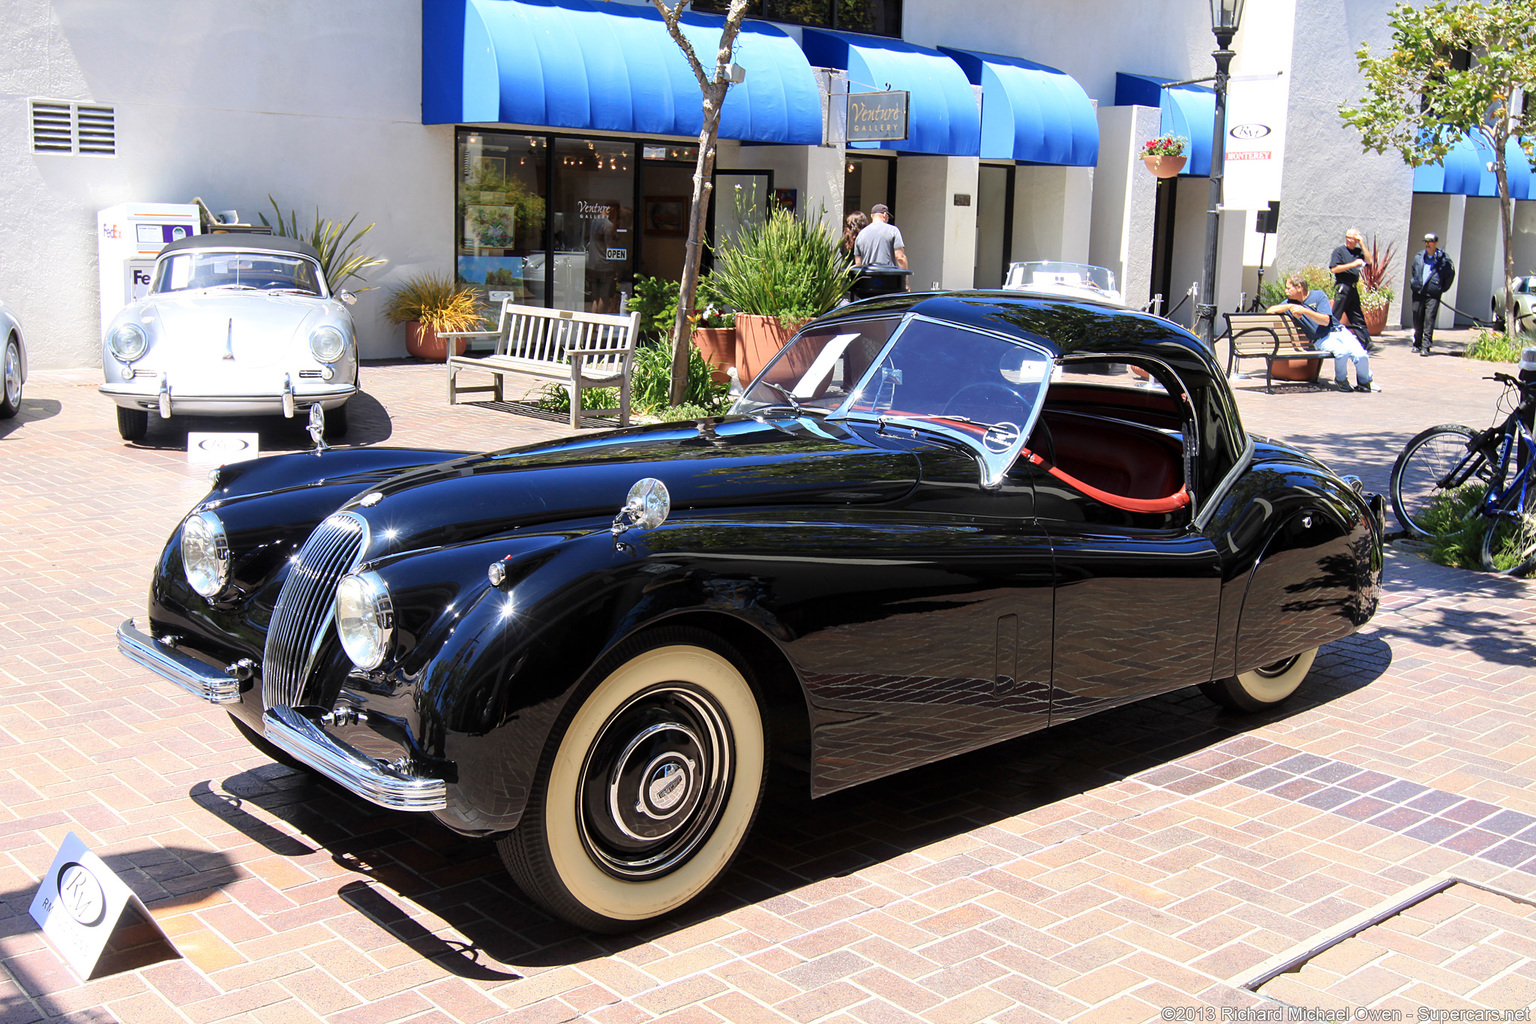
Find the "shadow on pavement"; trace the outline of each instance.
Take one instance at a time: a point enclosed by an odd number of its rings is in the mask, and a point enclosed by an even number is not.
[[[806,912],[837,899],[836,885],[802,897],[796,892],[1108,784],[1334,700],[1376,680],[1392,662],[1389,646],[1375,636],[1354,636],[1325,647],[1304,687],[1283,708],[1253,717],[1222,712],[1190,687],[811,801],[804,777],[787,770],[776,773],[746,849],[721,884],[695,908],[623,936],[592,936],[542,912],[512,884],[491,841],[458,836],[426,816],[380,811],[312,774],[271,764],[223,780],[221,794],[202,782],[190,793],[194,801],[276,854],[298,856],[315,844],[360,878],[342,885],[337,895],[422,956],[467,979],[516,978],[516,968],[570,964],[637,946],[740,907],[777,899],[807,899]],[[433,936],[382,890],[408,900],[449,922],[465,942]],[[979,876],[989,871],[984,859],[946,857],[944,870]],[[1024,851],[1040,847],[1023,834],[995,830],[989,840]],[[297,840],[255,816],[248,804],[276,817],[304,836]],[[986,876],[984,883],[1004,885],[1010,878]],[[510,974],[496,972],[491,963],[515,968]]]
[[[62,403],[54,399],[31,399],[23,397],[20,402],[15,416],[7,420],[0,420],[0,440],[3,440],[26,424],[53,418],[62,411]]]

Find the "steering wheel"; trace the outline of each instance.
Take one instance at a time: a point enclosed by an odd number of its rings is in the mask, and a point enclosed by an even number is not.
[[[946,403],[942,415],[949,416],[961,416],[980,423],[991,424],[1009,421],[1020,423],[1027,419],[1028,409],[1026,403],[1016,392],[1000,384],[988,383],[970,384],[956,392]]]

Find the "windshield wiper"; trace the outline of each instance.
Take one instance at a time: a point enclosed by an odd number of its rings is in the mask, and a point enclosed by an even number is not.
[[[768,381],[761,381],[761,383],[777,392],[789,403],[789,407],[793,409],[796,413],[804,413],[804,408],[791,392],[778,385]]]

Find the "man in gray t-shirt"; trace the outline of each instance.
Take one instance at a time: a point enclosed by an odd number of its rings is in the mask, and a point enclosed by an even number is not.
[[[889,209],[885,204],[876,204],[871,210],[871,223],[861,230],[855,241],[853,253],[855,264],[872,270],[895,267],[909,269],[901,231],[891,224]]]

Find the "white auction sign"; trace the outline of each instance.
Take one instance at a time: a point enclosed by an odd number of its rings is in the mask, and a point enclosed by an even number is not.
[[[260,454],[258,433],[208,432],[189,432],[187,436],[188,463],[215,466],[257,458]]]
[[[125,909],[129,906],[149,924],[173,950],[173,945],[142,902],[99,857],[89,851],[75,834],[69,833],[44,877],[31,905],[30,912],[45,936],[82,981],[89,980]]]
[[[1282,76],[1236,76],[1229,82],[1226,126],[1223,202],[1224,207],[1251,210],[1266,209],[1270,200],[1280,200],[1288,94],[1287,83]]]

